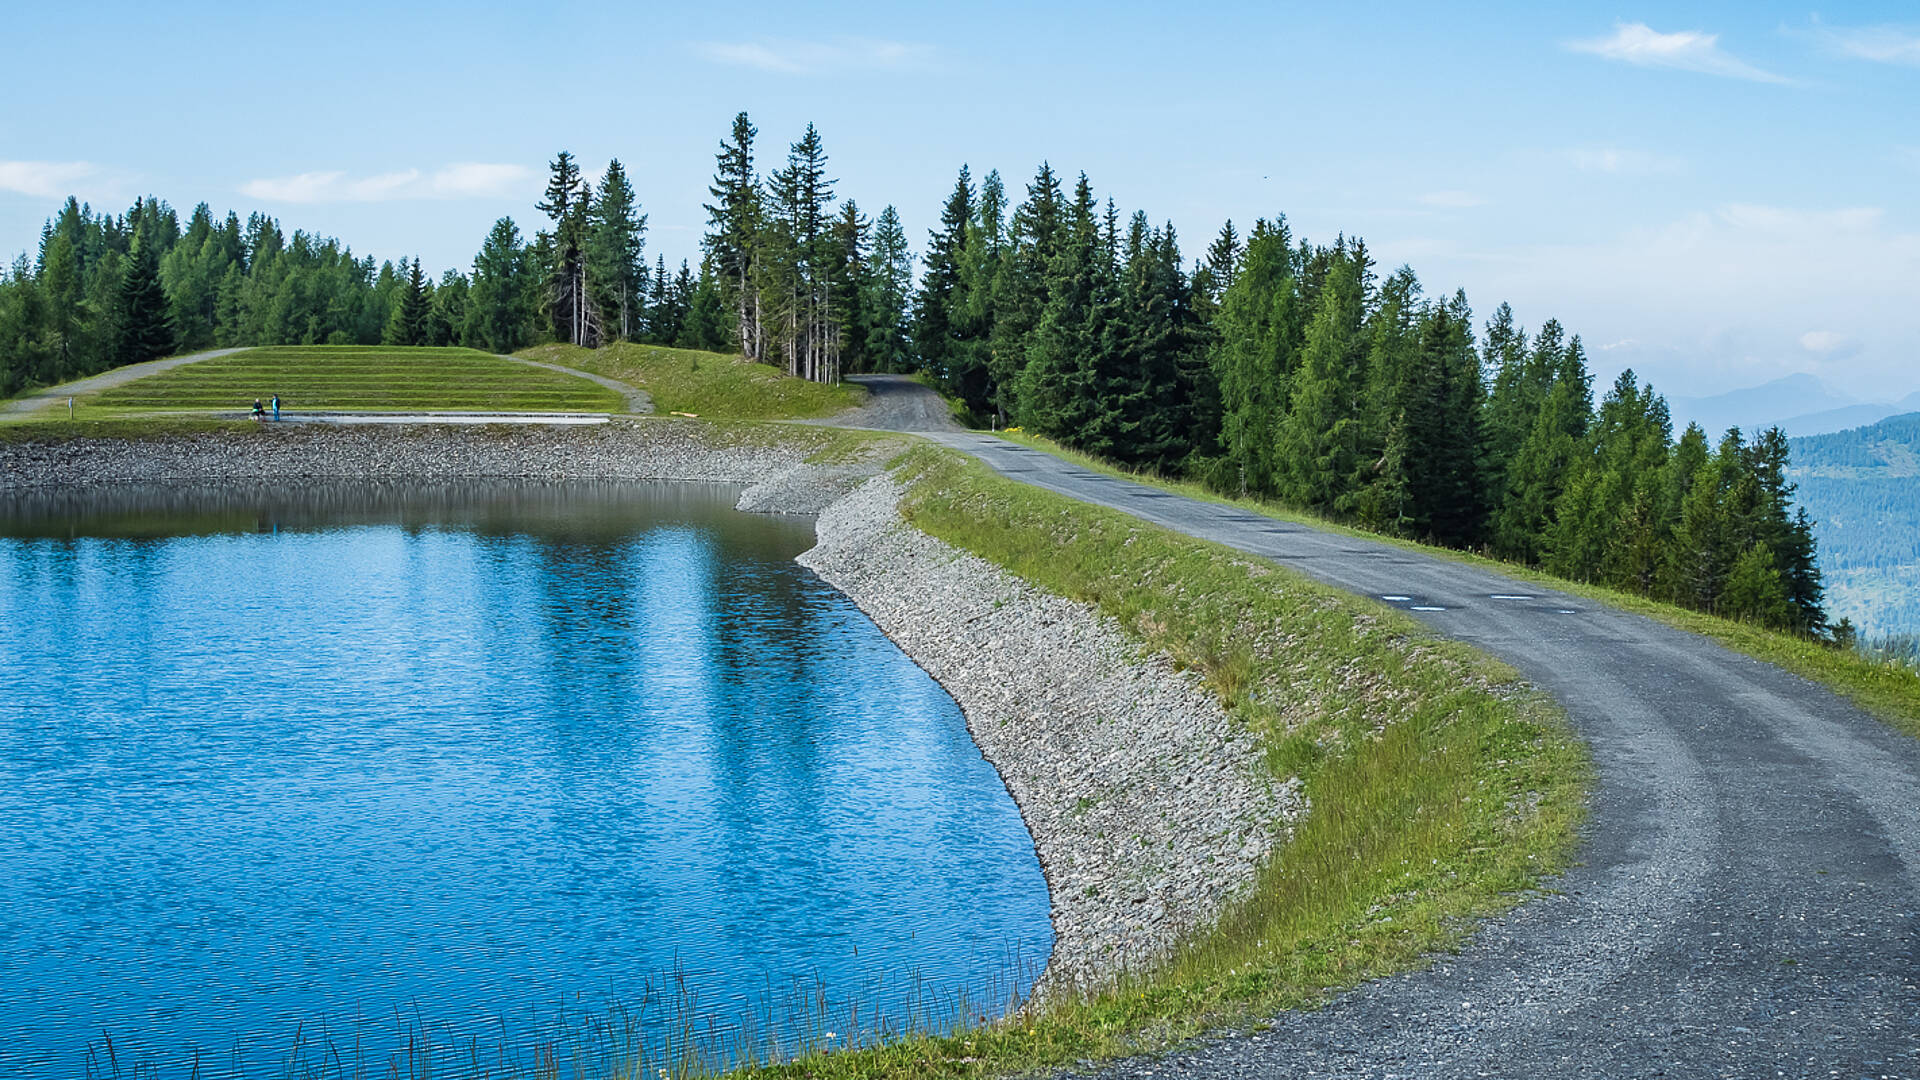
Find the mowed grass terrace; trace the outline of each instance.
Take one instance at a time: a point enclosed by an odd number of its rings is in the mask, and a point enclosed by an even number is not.
[[[160,412],[245,410],[278,394],[284,409],[299,412],[326,411],[412,412],[463,411],[620,413],[628,408],[622,394],[586,379],[463,348],[359,346],[265,346],[191,363],[82,398],[78,404],[94,416]]]

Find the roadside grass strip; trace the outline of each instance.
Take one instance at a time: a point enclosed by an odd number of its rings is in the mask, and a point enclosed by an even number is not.
[[[523,358],[558,364],[608,377],[647,391],[660,414],[689,413],[704,418],[753,419],[809,419],[827,417],[864,402],[865,390],[853,384],[827,385],[789,376],[779,368],[720,353],[619,342],[596,350],[561,344],[540,345],[515,354]]]
[[[1208,1029],[1256,1025],[1280,1009],[1315,1006],[1361,981],[1416,966],[1462,939],[1479,919],[1510,907],[1567,864],[1578,838],[1591,766],[1557,707],[1504,665],[1457,643],[1440,640],[1406,615],[1317,584],[1257,558],[1004,478],[956,452],[921,445],[895,461],[911,481],[903,511],[911,524],[1058,594],[1094,604],[1143,645],[1203,674],[1236,719],[1261,737],[1274,780],[1301,776],[1311,804],[1247,901],[1158,970],[1133,973],[1103,993],[1035,1002],[997,1023],[737,1069],[737,1075],[795,1077],[974,1077],[1076,1065],[1159,1049]]]
[[[1896,661],[1872,659],[1857,652],[1838,649],[1815,640],[1693,610],[1598,585],[1555,577],[1539,570],[1487,556],[1369,532],[1262,499],[1224,496],[1192,481],[1170,480],[1148,473],[1136,473],[1025,432],[999,432],[1003,438],[1059,456],[1081,467],[1212,503],[1232,506],[1280,521],[1305,524],[1331,532],[1378,541],[1475,566],[1519,580],[1579,596],[1710,638],[1728,649],[1774,665],[1838,693],[1897,730],[1920,738],[1920,670]]]
[[[87,396],[79,403],[93,416],[105,411],[244,410],[277,394],[287,411],[448,411],[623,412],[627,406],[620,394],[590,381],[468,349],[361,346],[267,346],[192,363]]]

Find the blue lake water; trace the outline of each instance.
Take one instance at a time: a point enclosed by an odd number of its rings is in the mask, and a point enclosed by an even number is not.
[[[747,1036],[844,1040],[904,1022],[909,1007],[989,1015],[1026,988],[1051,947],[1046,888],[1019,814],[949,698],[844,598],[791,560],[812,541],[810,521],[734,513],[734,489],[695,484],[485,484],[414,487],[319,485],[306,490],[146,488],[0,499],[0,1076],[199,1074],[367,1074],[529,1059],[543,1043],[583,1061],[691,1031],[723,1055]]]

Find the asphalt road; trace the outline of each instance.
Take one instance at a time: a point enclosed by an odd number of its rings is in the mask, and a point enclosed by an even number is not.
[[[1920,742],[1892,731],[1826,690],[1688,633],[1446,559],[1295,525],[1104,476],[993,436],[949,431],[927,437],[975,456],[1007,476],[1273,560],[1309,576],[1408,610],[1435,630],[1504,658],[1563,704],[1594,755],[1600,780],[1580,863],[1547,894],[1484,926],[1463,951],[1429,969],[1364,985],[1321,1011],[1282,1014],[1264,1033],[1219,1038],[1153,1061],[1124,1061],[1102,1075],[1196,1077],[1920,1077]]]

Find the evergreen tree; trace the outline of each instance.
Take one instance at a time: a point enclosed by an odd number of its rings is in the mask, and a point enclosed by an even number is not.
[[[882,210],[874,225],[872,254],[869,259],[863,307],[868,314],[868,337],[862,353],[870,371],[900,372],[914,369],[907,332],[908,316],[912,285],[913,257],[895,207],[889,205]]]
[[[616,158],[610,162],[588,214],[589,219],[584,254],[588,278],[595,284],[597,305],[609,313],[611,334],[625,341],[639,336],[644,289],[645,264],[642,259],[647,221],[621,163]]]
[[[938,229],[930,231],[920,288],[914,298],[912,336],[921,365],[947,392],[961,399],[969,409],[984,409],[987,385],[968,364],[963,342],[956,339],[954,312],[966,303],[961,276],[962,253],[973,218],[973,187],[969,170],[964,164],[942,212]]]
[[[985,361],[992,390],[990,404],[998,423],[1005,424],[1021,412],[1017,397],[1020,373],[1026,363],[1031,336],[1048,302],[1047,284],[1052,260],[1057,253],[1065,206],[1059,182],[1049,164],[1043,163],[1027,189],[1027,199],[1012,213],[1004,249],[996,263],[995,277],[991,284],[993,315]]]
[[[140,363],[169,355],[175,350],[176,338],[170,307],[159,280],[156,246],[138,233],[119,288],[113,358],[115,364]]]
[[[501,354],[514,352],[530,343],[533,336],[533,292],[532,269],[518,229],[510,217],[496,221],[474,261],[464,339],[473,346]]]
[[[707,257],[715,269],[716,283],[734,314],[733,338],[743,355],[754,361],[764,361],[766,353],[756,280],[762,211],[760,184],[753,165],[753,141],[757,133],[744,111],[734,119],[730,141],[723,141],[718,153],[715,177],[709,191],[715,202],[704,206],[709,215],[709,230],[704,240]]]
[[[1510,466],[1505,501],[1495,519],[1493,539],[1497,552],[1530,563],[1539,561],[1558,501],[1568,485],[1570,471],[1582,446],[1591,414],[1590,383],[1579,338],[1575,336],[1560,353],[1551,386],[1531,428]]]
[[[562,150],[550,165],[550,177],[544,199],[536,205],[555,224],[551,234],[543,234],[541,250],[546,255],[548,320],[557,338],[568,343],[593,348],[600,343],[600,315],[589,285],[585,247],[587,240],[592,193],[570,153]]]
[[[1331,511],[1347,493],[1359,460],[1361,423],[1357,414],[1366,344],[1357,265],[1342,259],[1321,291],[1320,303],[1305,333],[1300,364],[1286,419],[1279,432],[1277,494],[1295,506]]]
[[[406,275],[400,285],[382,336],[382,343],[388,345],[415,346],[426,344],[429,335],[428,322],[431,311],[431,300],[421,262],[416,258],[409,264],[403,259],[402,266]]]
[[[1289,405],[1289,387],[1304,332],[1296,257],[1284,218],[1257,221],[1248,238],[1242,267],[1223,295],[1215,324],[1218,334],[1211,362],[1221,393],[1223,446],[1239,492],[1272,494],[1278,469],[1274,436]]]

